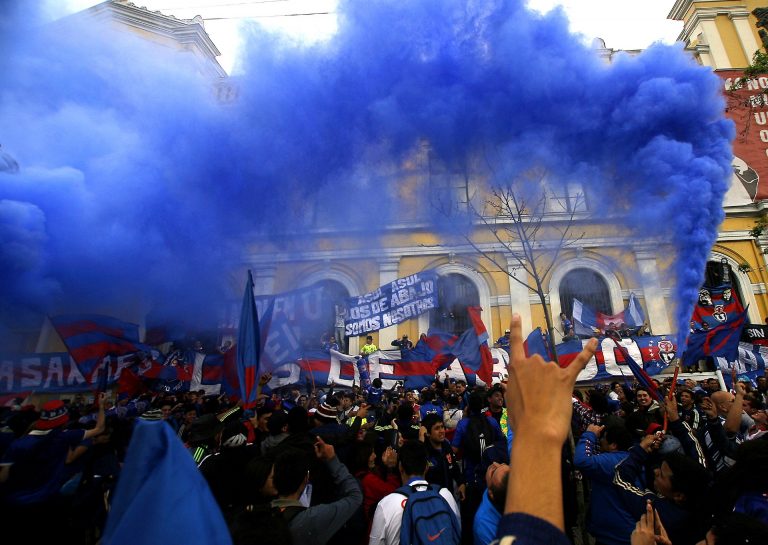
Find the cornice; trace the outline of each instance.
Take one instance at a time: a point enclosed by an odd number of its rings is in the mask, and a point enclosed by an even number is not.
[[[687,41],[699,24],[704,21],[713,21],[719,16],[737,17],[737,19],[750,14],[743,5],[729,7],[721,6],[706,8],[699,8],[695,10],[684,24],[683,29],[678,37],[679,41]]]
[[[100,20],[106,20],[115,21],[121,24],[171,39],[182,45],[194,45],[207,57],[215,73],[222,78],[226,73],[216,59],[221,53],[206,31],[204,27],[202,18],[182,19],[156,11],[152,11],[123,0],[111,0],[97,5],[71,16],[76,17],[84,15]]]
[[[684,16],[691,6],[693,0],[675,0],[675,2],[668,15],[667,14],[667,19],[676,20],[683,20]]]

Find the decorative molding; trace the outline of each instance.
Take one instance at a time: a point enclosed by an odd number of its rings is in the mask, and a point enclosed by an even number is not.
[[[203,18],[197,16],[192,19],[182,19],[157,11],[153,11],[124,0],[113,0],[98,4],[90,8],[61,19],[57,23],[66,24],[66,20],[70,17],[80,17],[84,15],[100,21],[107,20],[167,38],[179,44],[179,52],[196,50],[199,54],[195,56],[205,61],[201,66],[211,77],[226,78],[227,74],[218,62],[217,58],[221,53],[205,30]]]
[[[460,246],[445,245],[417,246],[344,250],[315,250],[303,252],[282,253],[278,252],[266,254],[251,252],[244,255],[242,260],[246,263],[275,263],[311,261],[361,259],[381,260],[396,259],[404,257],[449,256],[453,255],[454,263],[461,256],[477,256],[478,252],[473,246],[468,244]],[[579,246],[585,250],[600,249],[616,247],[627,249],[627,238],[617,237],[598,237],[579,240]],[[509,254],[509,249],[498,243],[476,244],[481,251],[490,253]],[[539,247],[542,251],[550,249],[557,244],[554,240],[551,244],[544,244]],[[642,247],[647,247],[648,241],[639,241],[635,243]]]
[[[492,307],[505,306],[511,306],[512,301],[510,295],[499,295],[497,296],[492,296],[490,299],[491,305]]]
[[[763,294],[768,293],[768,289],[766,288],[766,284],[761,282],[762,283],[753,283],[751,284],[752,292],[755,294]]]

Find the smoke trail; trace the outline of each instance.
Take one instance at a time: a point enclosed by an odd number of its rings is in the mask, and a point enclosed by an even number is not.
[[[287,229],[300,232],[311,214],[332,226],[373,233],[410,212],[433,220],[422,194],[405,194],[402,170],[419,146],[428,141],[435,160],[454,167],[469,164],[490,150],[504,160],[498,171],[519,171],[533,164],[544,166],[559,180],[579,179],[604,217],[611,210],[621,214],[626,225],[641,236],[671,241],[676,258],[676,326],[683,336],[704,265],[722,215],[722,200],[730,173],[732,126],[723,119],[717,78],[694,62],[678,47],[653,46],[637,58],[625,58],[609,68],[569,33],[562,11],[541,15],[528,11],[520,1],[425,0],[414,2],[346,0],[339,4],[339,32],[329,43],[298,48],[255,26],[249,27],[239,76],[240,101],[224,108],[213,100],[209,84],[177,56],[103,24],[72,17],[32,32],[15,32],[0,84],[0,140],[22,165],[20,174],[0,174],[0,232],[4,238],[0,264],[0,298],[9,303],[46,310],[68,307],[161,308],[173,313],[208,307],[225,292],[226,271],[240,258],[241,244],[256,234],[275,239]],[[14,28],[18,20],[0,11],[3,28]]]

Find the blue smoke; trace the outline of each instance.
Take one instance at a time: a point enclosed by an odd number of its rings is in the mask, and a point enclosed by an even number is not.
[[[30,14],[0,7],[0,24],[9,53],[0,62],[0,141],[21,164],[20,174],[0,174],[0,298],[3,304],[51,312],[62,309],[101,310],[121,317],[127,311],[202,312],[229,294],[227,272],[238,265],[247,238],[258,234],[290,251],[301,249],[301,241],[286,247],[280,233],[306,229],[308,217],[332,226],[377,234],[381,226],[416,213],[422,220],[436,220],[423,195],[407,192],[400,174],[419,146],[428,141],[435,160],[458,171],[482,157],[503,157],[498,172],[520,172],[534,164],[546,168],[555,180],[579,179],[600,216],[618,213],[634,235],[671,244],[675,257],[676,325],[683,341],[709,250],[715,239],[730,174],[732,125],[724,119],[718,80],[708,69],[697,66],[679,46],[654,45],[641,55],[606,66],[567,29],[567,20],[559,9],[543,16],[527,10],[520,1],[421,0],[416,2],[346,0],[339,3],[339,32],[329,43],[299,48],[251,24],[238,76],[239,100],[233,105],[219,105],[191,60],[85,18],[71,17],[46,26],[23,27]]]

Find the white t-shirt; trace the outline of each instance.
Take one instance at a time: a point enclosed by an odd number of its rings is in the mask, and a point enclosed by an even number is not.
[[[444,426],[448,429],[455,429],[460,421],[463,417],[463,410],[456,408],[454,409],[445,409],[443,414],[443,418]]]
[[[370,534],[369,545],[399,545],[401,524],[406,499],[404,495],[394,492],[385,497],[379,502],[374,515]],[[440,488],[440,495],[445,498],[461,525],[461,520],[459,508],[451,492],[445,488]],[[427,480],[417,480],[410,484],[428,486]]]

